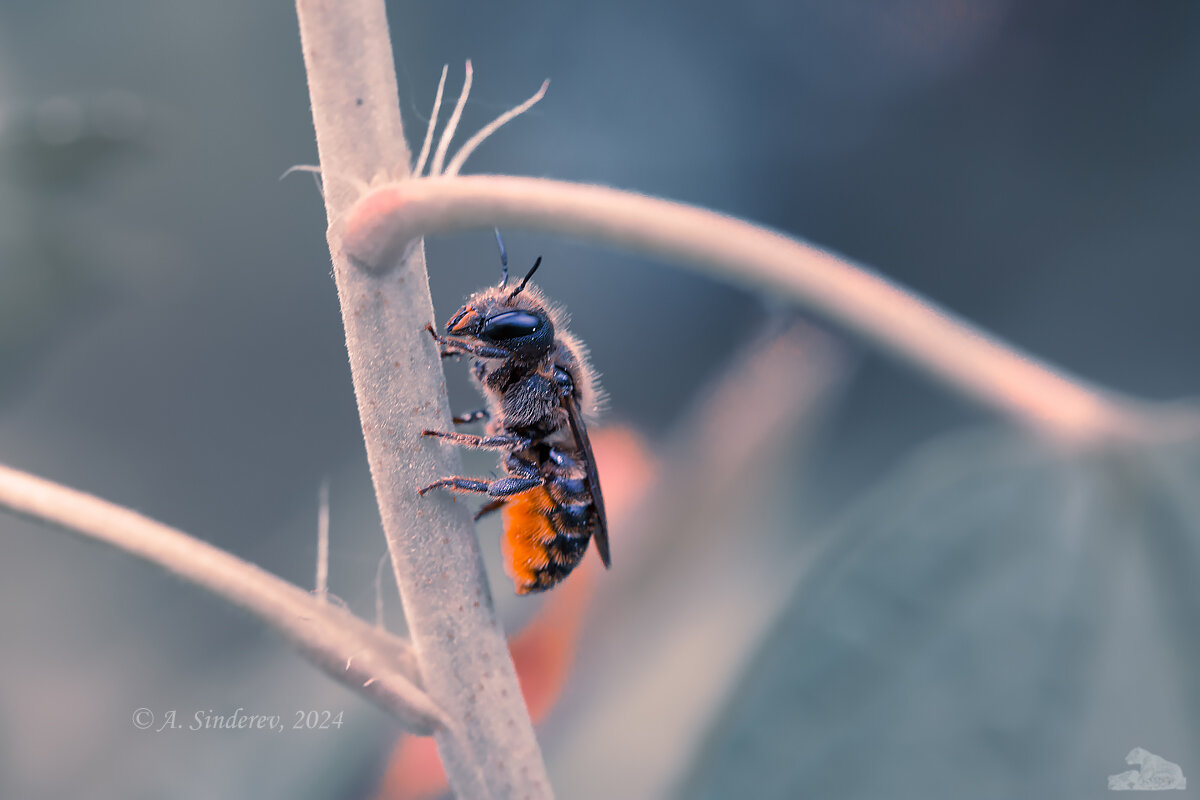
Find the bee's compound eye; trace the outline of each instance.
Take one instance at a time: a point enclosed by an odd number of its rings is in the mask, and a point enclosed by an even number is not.
[[[484,323],[480,332],[481,338],[489,339],[495,341],[502,341],[520,338],[534,334],[543,325],[543,319],[538,315],[524,311],[508,311],[487,319]]]

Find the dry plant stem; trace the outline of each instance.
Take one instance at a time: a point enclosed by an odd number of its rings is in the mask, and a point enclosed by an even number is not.
[[[326,600],[328,595],[329,534],[330,519],[329,498],[330,484],[329,479],[325,478],[321,482],[318,493],[318,532],[317,565],[315,588],[316,595],[322,600]]]
[[[449,722],[416,683],[417,665],[407,643],[241,559],[133,511],[0,464],[0,507],[36,521],[51,524],[90,539],[100,541],[161,567],[247,611],[281,633],[326,673],[388,710],[412,730],[428,732]]]
[[[330,225],[328,235],[358,405],[372,477],[405,614],[427,692],[451,720],[451,728],[434,733],[451,787],[461,798],[551,797],[548,779],[502,631],[495,614],[468,508],[446,495],[417,496],[417,488],[462,469],[456,450],[421,435],[423,429],[452,429],[438,351],[424,327],[434,320],[422,246],[365,268],[347,258],[342,243],[344,214],[357,199],[356,184],[368,184],[410,164],[402,129],[387,23],[382,0],[298,0],[297,7],[322,172],[344,179],[326,182],[325,202]]]
[[[667,260],[687,264],[756,289],[769,288],[790,296],[971,398],[1052,437],[1068,443],[1097,441],[1136,433],[1141,422],[1120,403],[1014,349],[878,275],[812,245],[713,211],[613,189],[531,178],[499,176],[474,176],[413,181],[379,187],[362,197],[347,218],[346,248],[355,258],[369,264],[388,260],[415,238],[430,233],[491,226],[532,228],[651,254]]]

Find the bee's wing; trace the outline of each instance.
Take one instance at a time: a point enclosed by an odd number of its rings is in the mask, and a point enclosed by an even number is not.
[[[583,455],[586,468],[588,487],[598,515],[598,526],[594,533],[596,548],[606,568],[610,567],[610,556],[606,513],[595,461],[579,404],[575,397],[568,395],[562,401],[567,412],[570,426],[578,449]]]

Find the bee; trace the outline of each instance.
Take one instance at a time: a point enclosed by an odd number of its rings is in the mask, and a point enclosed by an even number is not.
[[[472,355],[472,374],[487,402],[487,408],[453,418],[456,425],[487,419],[486,435],[427,430],[422,433],[465,447],[505,451],[504,477],[488,480],[457,476],[444,477],[419,490],[421,495],[438,487],[490,496],[475,518],[500,510],[504,520],[503,550],[506,569],[519,595],[547,590],[563,580],[581,561],[591,538],[606,569],[610,564],[606,513],[583,413],[594,411],[598,390],[583,344],[564,329],[564,315],[528,282],[541,264],[540,256],[515,289],[507,289],[507,259],[501,242],[503,273],[500,284],[474,293],[447,322],[445,337],[426,325],[444,357]]]

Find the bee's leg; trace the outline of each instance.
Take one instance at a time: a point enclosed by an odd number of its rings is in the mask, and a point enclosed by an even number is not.
[[[515,453],[511,453],[505,460],[505,467],[510,475],[527,478],[537,478],[541,476],[537,464]]]
[[[523,448],[529,446],[529,440],[518,436],[510,435],[481,436],[469,434],[428,430],[424,430],[422,435],[443,438],[461,446],[482,449],[500,449]]]
[[[556,447],[552,446],[549,450],[549,457],[557,466],[568,469],[573,468],[578,464],[577,460]]]
[[[454,424],[466,424],[481,420],[490,420],[490,414],[486,409],[481,409],[453,417]]]
[[[439,345],[440,355],[442,359],[466,354],[466,351],[458,347],[447,339],[437,334],[432,324],[427,324],[424,329],[429,332],[434,341]]]
[[[440,479],[418,490],[418,493],[422,496],[433,489],[441,487],[447,487],[457,491],[481,493],[487,494],[488,490],[488,481],[454,476]]]
[[[427,324],[425,328],[431,335],[441,348],[441,354],[443,358],[460,355],[469,354],[490,358],[508,358],[511,354],[509,350],[484,344],[442,336],[435,331],[431,324]]]
[[[536,464],[515,454],[511,454],[506,460],[506,467],[511,475],[517,476],[507,479],[515,485],[525,485],[531,483],[535,486],[542,482],[538,468]],[[476,521],[489,514],[502,508],[508,500],[502,496],[487,503],[479,509],[475,516]],[[489,489],[489,494],[495,494],[494,489]]]
[[[439,339],[439,343],[444,343],[457,351],[453,354],[469,353],[475,355],[488,358],[508,358],[513,354],[507,349],[471,342],[446,339]]]
[[[500,497],[504,498],[525,492],[540,486],[544,483],[540,477],[506,477],[491,482],[488,489],[488,494],[494,497]]]
[[[459,491],[486,494],[495,497],[506,497],[524,492],[542,485],[541,478],[510,477],[491,481],[454,476],[439,479],[439,480],[419,490],[419,494],[423,495],[434,488],[445,487]]]
[[[481,507],[474,517],[477,522],[481,518],[502,508],[508,500],[505,498],[498,498],[490,501]]]

